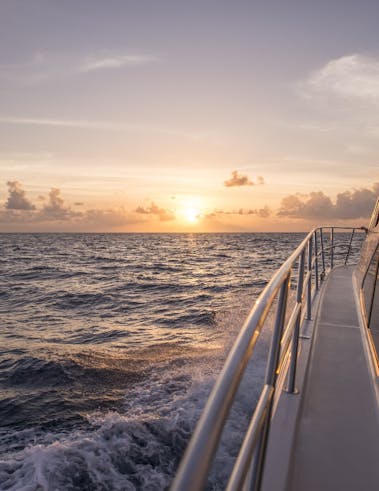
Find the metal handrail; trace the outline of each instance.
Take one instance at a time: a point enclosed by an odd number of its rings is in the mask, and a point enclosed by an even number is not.
[[[326,264],[326,250],[330,251],[330,270],[334,268],[335,230],[351,230],[351,235],[344,264],[348,263],[355,231],[361,227],[342,227],[324,226],[313,229],[277,271],[261,293],[242,327],[211,393],[192,437],[171,487],[171,491],[185,491],[200,490],[204,488],[210,468],[239,385],[271,307],[275,304],[276,312],[275,320],[268,358],[264,385],[229,480],[227,491],[235,491],[247,483],[250,489],[259,490],[261,482],[277,378],[285,367],[284,358],[289,354],[288,378],[286,390],[292,394],[296,392],[296,374],[300,332],[302,323],[305,317],[310,320],[312,316],[312,304],[321,282],[327,273]],[[286,314],[292,271],[299,261],[296,297],[296,302],[286,321]],[[325,248],[324,235],[325,230],[330,230],[330,248]],[[320,273],[319,257],[323,265]]]

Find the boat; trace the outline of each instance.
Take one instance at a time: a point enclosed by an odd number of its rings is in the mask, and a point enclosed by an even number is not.
[[[257,300],[240,331],[208,400],[173,481],[170,491],[198,491],[206,488],[212,463],[243,375],[262,331],[271,323],[272,332],[265,375],[258,401],[249,421],[225,487],[229,491],[246,490],[281,491],[378,490],[379,486],[379,290],[378,280],[379,242],[379,197],[368,227],[320,226],[311,231],[273,276]],[[359,243],[359,249],[356,264],[351,264],[351,258]]]

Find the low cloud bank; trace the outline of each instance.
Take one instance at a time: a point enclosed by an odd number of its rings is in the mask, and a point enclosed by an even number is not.
[[[218,217],[224,215],[255,215],[261,218],[266,218],[272,215],[272,210],[266,205],[265,207],[258,209],[250,209],[246,210],[242,208],[235,210],[228,211],[224,210],[216,210],[212,212],[205,215],[205,218],[212,219],[210,218]]]
[[[146,208],[139,206],[136,208],[135,212],[139,214],[152,215],[156,215],[159,219],[161,221],[170,221],[175,219],[175,215],[171,210],[163,208],[161,208],[154,203],[152,202],[150,206]]]
[[[0,207],[0,223],[5,224],[9,227],[19,224],[28,229],[34,226],[36,228],[40,227],[50,229],[55,227],[66,230],[86,230],[114,228],[143,223],[145,219],[142,215],[149,215],[163,222],[174,220],[176,215],[170,210],[160,207],[152,202],[150,206],[144,208],[140,206],[133,212],[129,212],[122,207],[115,209],[99,209],[75,210],[65,203],[59,188],[52,188],[47,197],[39,195],[36,199],[39,204],[38,208],[28,197],[21,183],[17,181],[7,181],[8,194],[3,207]],[[84,202],[78,201],[73,203],[74,207],[84,207]]]
[[[130,211],[122,207],[107,209],[83,209],[84,202],[76,201],[71,206],[66,203],[59,188],[52,188],[48,195],[36,197],[35,203],[28,197],[21,183],[17,181],[7,181],[8,192],[0,209],[0,224],[4,225],[3,229],[30,231],[38,230],[55,231],[102,231],[115,229],[130,230],[129,226],[136,225],[138,230],[146,230],[154,223],[176,221],[175,213],[171,209],[162,207],[153,202],[145,206],[140,206]],[[216,209],[212,212],[199,215],[200,219],[205,221],[207,226],[213,228],[226,225],[236,228],[245,222],[245,227],[253,222],[248,220],[249,216],[268,220],[260,222],[260,226],[270,226],[280,219],[283,225],[288,218],[287,225],[291,226],[291,220],[327,221],[361,219],[369,218],[379,193],[379,181],[370,188],[359,188],[338,193],[334,199],[319,190],[305,194],[292,194],[283,198],[279,209],[273,211],[268,205],[258,208]]]
[[[91,209],[84,211],[73,211],[70,206],[66,205],[59,188],[52,188],[47,197],[43,196],[38,196],[36,200],[42,203],[42,208],[37,208],[28,197],[20,182],[16,181],[8,181],[8,195],[3,209],[0,208],[0,223],[9,225],[18,224],[24,224],[25,227],[34,226],[50,227],[54,225],[65,228],[70,227],[74,229],[100,228],[115,227],[121,226],[137,222],[133,217],[127,214],[124,209],[114,210],[115,209],[107,210]],[[75,202],[74,206],[82,206],[83,202]]]
[[[375,183],[371,189],[367,188],[356,189],[352,191],[347,191],[337,194],[335,202],[321,191],[304,194],[294,194],[283,198],[277,216],[301,219],[340,219],[345,220],[349,219],[366,218],[370,216],[379,194],[379,183]]]

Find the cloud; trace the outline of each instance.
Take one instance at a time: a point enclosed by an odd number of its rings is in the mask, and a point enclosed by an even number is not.
[[[50,118],[28,117],[17,117],[0,115],[0,123],[15,125],[29,125],[53,127],[71,128],[75,128],[87,130],[101,130],[113,132],[127,132],[125,131],[145,133],[146,132],[173,136],[197,141],[204,138],[207,138],[207,134],[185,132],[178,129],[170,128],[148,126],[139,124],[120,123],[109,121],[99,121],[60,119]]]
[[[22,185],[17,181],[7,181],[8,191],[8,196],[7,200],[5,204],[5,208],[9,210],[34,210],[35,206],[31,202],[31,201],[27,199],[25,191],[22,189]]]
[[[205,215],[205,218],[210,219],[214,218],[218,216],[227,215],[255,215],[261,218],[266,218],[272,215],[272,211],[267,205],[262,208],[258,209],[252,209],[246,210],[242,208],[235,210],[215,210],[212,212]]]
[[[232,170],[232,175],[230,179],[224,181],[224,186],[228,187],[247,186],[252,186],[255,184],[249,179],[250,178],[246,175],[239,174],[237,170],[233,171]]]
[[[92,209],[77,213],[69,212],[57,214],[47,213],[42,210],[37,211],[35,210],[27,212],[18,210],[14,210],[0,209],[0,223],[6,225],[7,230],[24,231],[33,231],[37,230],[54,231],[77,231],[81,232],[88,231],[99,231],[103,232],[108,230],[135,224],[141,223],[141,220],[136,219],[135,215],[128,214],[123,208],[119,209]]]
[[[327,96],[329,95],[377,104],[379,103],[379,59],[358,54],[350,54],[330,61],[318,70],[311,73],[307,80],[301,84],[300,89],[306,97],[311,97],[319,95]]]
[[[17,181],[8,181],[8,196],[3,208],[0,208],[0,222],[11,225],[24,224],[29,229],[33,226],[46,227],[50,229],[55,226],[75,230],[105,229],[140,223],[144,221],[139,215],[149,215],[157,218],[162,222],[174,220],[176,215],[170,210],[160,207],[153,202],[146,209],[140,206],[133,212],[128,213],[123,207],[116,209],[94,209],[75,211],[65,203],[59,188],[52,188],[49,192],[47,197],[39,195],[36,199],[40,204],[38,209],[27,197],[21,183]],[[74,206],[80,207],[85,204],[80,201],[75,201]]]
[[[8,197],[3,206],[0,205],[0,224],[5,225],[1,228],[10,231],[64,231],[70,232],[120,230],[131,230],[127,227],[145,227],[147,222],[152,221],[157,218],[164,223],[175,219],[175,215],[170,209],[162,208],[152,202],[149,206],[127,211],[124,207],[105,209],[72,209],[70,205],[66,203],[59,188],[51,188],[47,196],[40,195],[36,197],[36,206],[28,200],[21,184],[17,181],[8,181]],[[85,206],[82,201],[74,201],[72,207],[78,207]]]
[[[33,210],[20,210],[8,209],[0,209],[0,224],[6,224],[12,226],[17,226],[17,224],[24,224],[28,226],[35,222],[35,218],[36,214]]]
[[[36,206],[27,199],[20,183],[16,181],[11,181],[7,183],[8,185],[8,198],[3,208],[0,208],[0,223],[6,225],[7,230],[16,230],[29,231],[42,230],[55,231],[59,230],[70,231],[103,231],[109,229],[140,223],[142,221],[136,218],[135,214],[128,214],[123,208],[117,209],[91,209],[83,211],[73,211],[70,207],[66,205],[61,195],[61,190],[57,188],[52,188],[49,193],[47,198],[44,196],[39,196],[35,199],[40,202],[42,207],[37,210]],[[74,206],[82,206],[83,202],[76,202]]]
[[[267,205],[262,208],[258,209],[251,209],[247,211],[248,216],[249,215],[254,214],[252,215],[256,215],[261,218],[265,218],[269,217],[272,213],[272,211]]]
[[[38,218],[42,220],[67,220],[71,218],[80,216],[80,213],[74,212],[70,208],[65,206],[63,198],[61,197],[61,193],[60,189],[56,188],[52,188],[49,193],[48,197],[48,201],[43,207],[40,213]]]
[[[108,209],[104,210],[100,209],[92,209],[88,210],[81,214],[81,218],[80,222],[86,227],[90,229],[105,230],[110,227],[112,228],[124,226],[137,223],[141,221],[131,216],[122,208],[119,209]]]
[[[111,122],[101,121],[72,120],[67,120],[48,118],[38,118],[16,117],[0,117],[0,123],[20,125],[53,126],[60,127],[77,128],[101,130],[120,131],[136,128],[132,125],[131,126],[125,125],[118,125]]]
[[[158,216],[159,220],[162,221],[168,221],[173,220],[175,219],[175,215],[171,210],[163,208],[161,208],[154,203],[152,202],[150,206],[146,208],[139,206],[135,209],[135,212],[139,214],[152,215]]]
[[[375,183],[371,189],[364,188],[347,191],[337,194],[335,202],[321,191],[304,194],[296,194],[288,196],[282,199],[281,206],[276,215],[299,219],[346,219],[369,218],[379,193],[379,183]]]
[[[5,212],[2,213],[2,220],[8,222],[12,220],[21,221],[27,220],[40,222],[49,221],[57,221],[68,220],[72,218],[78,217],[82,214],[72,211],[69,207],[65,206],[60,189],[56,188],[52,188],[49,193],[47,201],[44,196],[38,196],[36,200],[45,203],[41,209],[37,209],[35,205],[27,198],[21,184],[17,181],[7,181],[8,191],[8,197],[5,203]],[[24,215],[25,211],[29,212]]]
[[[89,73],[100,70],[119,69],[143,66],[151,63],[155,63],[161,60],[159,56],[116,52],[108,50],[107,52],[97,53],[79,53],[75,54],[62,52],[37,52],[30,58],[20,63],[0,64],[0,80],[6,81],[13,84],[16,83],[24,85],[33,85],[56,79],[61,79],[76,76],[84,76]]]
[[[345,166],[346,171],[362,172],[362,166],[358,169],[356,162],[357,149],[361,155],[374,157],[378,150],[379,118],[379,57],[354,53],[332,59],[312,72],[303,80],[297,83],[295,90],[303,99],[305,113],[301,120],[287,121],[280,123],[283,127],[294,128],[298,131],[309,133],[306,138],[313,134],[318,140],[318,146],[325,155],[325,150],[338,149],[339,156],[343,152],[347,153],[349,159],[355,165]],[[370,162],[366,161],[364,165],[371,166]],[[325,140],[321,146],[321,139]]]
[[[159,58],[154,56],[136,55],[111,55],[102,57],[93,58],[83,63],[79,71],[88,72],[96,70],[107,69],[112,69],[144,65],[161,60]]]

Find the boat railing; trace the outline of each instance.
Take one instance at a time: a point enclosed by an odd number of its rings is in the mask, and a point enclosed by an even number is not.
[[[313,229],[277,271],[261,293],[242,327],[211,393],[204,410],[191,439],[171,487],[171,491],[196,491],[204,489],[208,478],[209,472],[241,380],[268,315],[272,313],[274,317],[274,323],[267,361],[264,381],[262,389],[225,489],[232,491],[241,489],[260,490],[277,379],[281,374],[286,376],[285,390],[291,394],[296,394],[296,378],[299,343],[304,319],[312,320],[312,305],[322,282],[338,260],[347,265],[352,252],[357,229],[362,231],[363,227],[338,227],[326,226]],[[289,295],[292,283],[295,287],[295,300],[290,308]],[[344,242],[345,234],[337,232],[350,232],[350,238]],[[341,255],[340,248],[346,246],[346,251]]]

